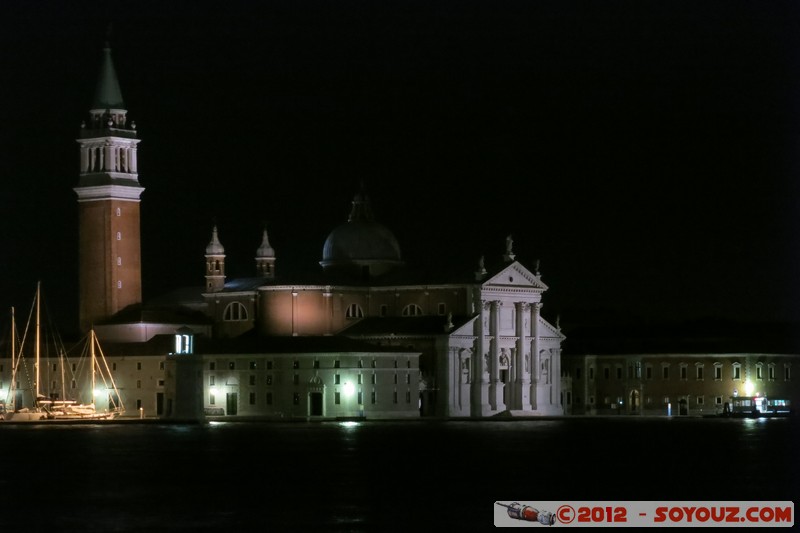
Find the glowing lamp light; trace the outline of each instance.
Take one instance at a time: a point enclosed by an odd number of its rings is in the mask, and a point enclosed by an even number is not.
[[[754,390],[754,386],[753,383],[748,380],[745,383],[744,387],[745,393],[747,396],[751,396]]]
[[[102,397],[107,392],[101,389],[96,389],[93,391],[93,395],[96,399],[98,397]]]
[[[219,395],[219,389],[216,387],[211,387],[210,390],[210,394],[214,395],[215,396]]]
[[[347,381],[344,385],[343,390],[346,396],[351,396],[355,393],[355,388],[353,384]]]

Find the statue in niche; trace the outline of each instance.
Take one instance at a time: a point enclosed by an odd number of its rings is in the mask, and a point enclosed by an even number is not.
[[[489,370],[490,358],[488,353],[487,352],[484,356],[485,363],[484,372],[489,373]]]
[[[525,354],[524,357],[525,368],[525,372],[528,372],[529,370],[529,354]]]
[[[509,359],[505,348],[501,350],[500,359],[500,365],[503,366],[508,366],[509,364]]]
[[[507,254],[511,254],[514,252],[512,251],[513,245],[513,240],[511,235],[510,235],[506,237],[506,252]]]

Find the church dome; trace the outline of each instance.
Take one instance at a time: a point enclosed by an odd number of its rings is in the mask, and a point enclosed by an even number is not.
[[[391,231],[383,225],[374,220],[369,199],[363,191],[356,194],[352,203],[352,209],[347,222],[334,229],[326,239],[323,249],[323,260],[319,263],[327,270],[333,268],[354,267],[361,273],[366,271],[371,275],[378,275],[395,266],[402,264],[399,244]]]

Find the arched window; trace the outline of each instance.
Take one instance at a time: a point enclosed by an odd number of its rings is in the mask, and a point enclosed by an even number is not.
[[[353,303],[348,306],[346,312],[346,318],[350,319],[359,318],[363,318],[364,314],[362,308],[357,304]]]
[[[422,308],[415,304],[409,304],[403,308],[402,312],[402,316],[422,316],[423,314]]]
[[[238,302],[232,302],[226,306],[223,315],[223,321],[244,321],[248,320],[248,313],[246,307],[242,303]]]

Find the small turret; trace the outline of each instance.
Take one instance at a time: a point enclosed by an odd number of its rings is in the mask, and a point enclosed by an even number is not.
[[[223,290],[225,282],[225,250],[218,238],[218,232],[216,224],[213,228],[211,240],[207,246],[205,255],[206,261],[206,272],[205,276],[206,282],[206,290],[209,292],[218,292]]]
[[[267,279],[274,279],[275,275],[275,263],[276,259],[275,255],[275,251],[269,243],[267,229],[264,227],[262,241],[256,253],[256,267],[258,275]]]

